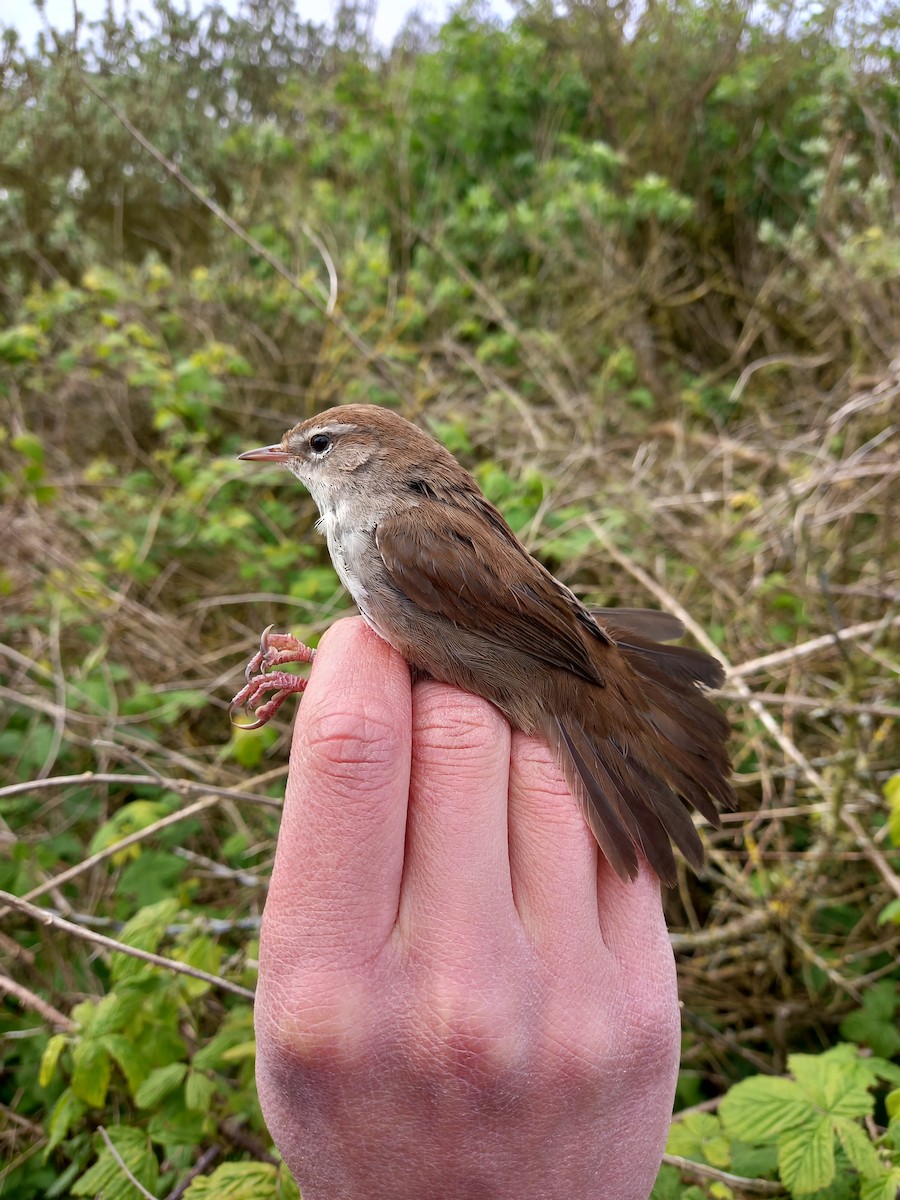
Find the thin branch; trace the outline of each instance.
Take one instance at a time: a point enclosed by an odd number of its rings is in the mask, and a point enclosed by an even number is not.
[[[26,901],[31,901],[68,882],[129,846],[152,837],[161,830],[195,815],[219,803],[219,798],[211,795],[185,808],[160,819],[152,824],[123,838],[111,845],[99,851],[27,892],[21,898]]]
[[[685,1173],[701,1179],[710,1179],[721,1182],[732,1188],[759,1195],[778,1196],[789,1195],[788,1191],[780,1183],[737,1176],[706,1164],[701,1164],[681,1156],[665,1153],[663,1157],[663,1163],[674,1167]]]
[[[81,77],[86,89],[110,111],[128,133],[189,193],[263,260],[296,291],[317,308],[353,346],[363,357],[367,363],[372,363],[390,386],[397,386],[406,381],[406,373],[395,363],[366,342],[340,313],[336,312],[330,298],[324,303],[319,295],[303,286],[294,273],[218,204],[197,186],[140,131],[117,106],[97,88],[83,71]]]
[[[819,698],[788,693],[768,693],[753,692],[753,699],[762,704],[778,707],[786,707],[830,714],[875,716],[891,719],[900,719],[900,707],[874,703],[870,704],[848,703],[828,698]],[[744,700],[744,692],[721,689],[716,692],[718,697],[728,700]]]
[[[866,857],[871,861],[896,896],[900,897],[900,878],[892,869],[884,856],[852,812],[848,811],[842,811],[842,819],[861,844]]]
[[[181,794],[201,793],[222,798],[253,803],[275,808],[282,808],[282,802],[274,798],[244,791],[176,778],[153,775],[133,775],[87,771],[76,775],[53,777],[8,785],[0,788],[0,798],[26,792],[52,787],[65,787],[85,783],[114,783],[163,787]]]
[[[101,1135],[108,1150],[131,1184],[148,1200],[158,1200],[155,1196],[141,1184],[125,1162],[109,1136],[104,1126],[98,1125],[98,1130]]]
[[[826,648],[833,647],[835,643],[856,640],[888,628],[900,627],[900,614],[867,622],[844,628],[771,654],[747,661],[728,670],[728,678],[733,679],[755,674],[786,663],[792,663]]]
[[[204,1174],[222,1154],[222,1148],[214,1145],[207,1148],[200,1156],[187,1174],[165,1198],[165,1200],[181,1200],[195,1178]]]
[[[681,620],[686,628],[706,651],[722,661],[723,654],[706,632],[691,616],[675,597],[645,570],[621,552],[600,524],[592,517],[586,521],[587,526],[611,558],[641,584],[650,594],[654,595],[663,607]]]
[[[5,891],[0,890],[0,902],[42,924],[72,935],[78,938],[101,946],[113,952],[122,953],[175,973],[198,979],[212,986],[252,1001],[255,995],[252,991],[223,978],[166,957],[148,952],[79,926]]]
[[[773,916],[769,909],[752,911],[725,924],[695,931],[681,932],[670,932],[669,939],[674,951],[679,952],[707,949],[730,942],[740,942],[749,934],[762,930],[773,923]]]
[[[58,1028],[67,1033],[74,1033],[77,1028],[76,1023],[69,1017],[51,1005],[42,998],[4,974],[0,974],[0,990],[13,998],[24,1007],[36,1012],[47,1024]]]

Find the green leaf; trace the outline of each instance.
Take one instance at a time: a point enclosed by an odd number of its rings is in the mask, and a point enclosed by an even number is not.
[[[175,949],[172,956],[178,961],[211,974],[217,974],[221,965],[222,951],[218,944],[210,937],[204,934],[196,937],[186,944]],[[205,994],[212,985],[201,980],[184,977],[180,981],[180,986],[187,995],[195,997]]]
[[[900,1063],[892,1062],[877,1056],[861,1059],[861,1065],[871,1071],[873,1076],[870,1086],[874,1085],[877,1081],[883,1081],[900,1087]]]
[[[50,1037],[41,1059],[38,1081],[41,1087],[47,1087],[55,1076],[59,1058],[68,1041],[67,1037],[62,1034],[57,1034]]]
[[[729,1133],[744,1140],[758,1143],[777,1142],[783,1133],[805,1125],[815,1118],[815,1110],[795,1081],[777,1077],[757,1076],[734,1085],[721,1101],[719,1112],[722,1122]]]
[[[103,1044],[125,1077],[130,1093],[134,1096],[138,1088],[148,1076],[149,1065],[141,1048],[123,1034],[108,1034],[103,1036]]]
[[[248,1006],[238,1005],[231,1011],[217,1034],[193,1055],[193,1067],[197,1070],[222,1070],[227,1064],[227,1054],[229,1050],[244,1043],[253,1036],[253,1012]]]
[[[175,892],[179,881],[190,868],[184,860],[166,850],[143,849],[138,856],[124,867],[119,878],[118,889],[120,896],[133,896],[139,905],[144,906],[155,904]]]
[[[187,1077],[185,1088],[185,1103],[189,1109],[202,1112],[208,1111],[216,1090],[215,1082],[203,1073],[196,1071],[191,1071]]]
[[[148,1132],[153,1141],[163,1146],[168,1156],[177,1147],[193,1148],[202,1143],[214,1130],[215,1123],[210,1114],[188,1109],[184,1103],[183,1092],[169,1097],[164,1107],[153,1114],[148,1123]]]
[[[900,848],[900,771],[890,777],[883,786],[883,793],[888,805],[889,814],[888,819],[888,829],[891,842],[896,847]]]
[[[875,1178],[882,1170],[882,1165],[874,1147],[862,1128],[853,1121],[845,1118],[840,1118],[834,1122],[834,1130],[839,1138],[846,1154],[857,1171],[865,1178]]]
[[[124,926],[119,935],[119,939],[129,945],[150,952],[156,952],[168,926],[178,914],[179,904],[175,899],[167,899],[142,908]],[[147,966],[139,960],[122,953],[116,953],[111,956],[111,966],[114,979],[119,983],[147,974]]]
[[[891,1169],[882,1172],[880,1176],[864,1182],[860,1192],[860,1200],[895,1200],[900,1192],[900,1166],[896,1166]]]
[[[185,1194],[184,1200],[265,1200],[269,1197],[276,1197],[277,1168],[273,1165],[261,1163],[226,1163],[217,1168],[212,1175],[195,1177]]]
[[[867,1115],[873,1109],[873,1101],[868,1091],[871,1078],[866,1070],[861,1071],[858,1054],[853,1047],[839,1046],[819,1055],[790,1055],[788,1065],[806,1095],[814,1106],[831,1114],[852,1117]]]
[[[48,1142],[47,1150],[51,1150],[64,1141],[68,1135],[70,1128],[80,1121],[86,1110],[86,1106],[76,1095],[72,1088],[66,1088],[62,1093],[54,1106],[47,1122]]]
[[[124,986],[108,994],[97,1005],[91,1027],[92,1036],[99,1037],[106,1033],[117,1032],[129,1026],[146,1001],[142,991],[133,987]]]
[[[279,1200],[301,1200],[301,1196],[299,1188],[296,1182],[285,1164],[281,1163],[278,1167],[277,1186],[276,1194]]]
[[[826,1188],[832,1181],[835,1173],[834,1150],[834,1139],[831,1122],[825,1115],[783,1135],[779,1145],[779,1171],[782,1182],[792,1193],[803,1194]]]
[[[111,1065],[108,1053],[102,1042],[92,1037],[86,1037],[75,1045],[73,1052],[73,1068],[71,1086],[76,1095],[87,1104],[96,1107],[101,1107],[105,1102],[108,1090],[111,1072]]]
[[[131,1181],[102,1138],[98,1134],[94,1143],[98,1160],[72,1185],[72,1196],[102,1196],[103,1200],[134,1200],[142,1194]],[[109,1138],[119,1156],[136,1180],[150,1192],[154,1192],[158,1183],[158,1163],[147,1134],[142,1130],[119,1124],[107,1130]]]
[[[136,800],[121,807],[112,818],[97,829],[90,843],[90,852],[94,854],[130,835],[146,828],[171,812],[171,806],[156,801],[144,800]],[[119,862],[124,861],[128,857],[136,857],[141,853],[140,845],[133,845],[116,856]]]
[[[725,1169],[729,1167],[731,1142],[723,1133],[719,1119],[712,1114],[700,1113],[692,1113],[682,1120],[672,1124],[667,1144],[668,1152]]]
[[[138,1088],[135,1094],[135,1101],[141,1108],[151,1108],[157,1106],[163,1099],[180,1086],[188,1070],[187,1064],[178,1062],[153,1070]]]
[[[894,980],[886,979],[870,987],[865,993],[861,1009],[848,1015],[841,1023],[840,1030],[843,1036],[857,1043],[867,1045],[879,1056],[890,1059],[900,1050],[900,1031],[897,1027],[896,1013],[900,989]]]

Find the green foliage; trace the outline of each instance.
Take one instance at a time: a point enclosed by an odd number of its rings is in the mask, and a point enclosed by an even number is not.
[[[818,1056],[792,1055],[788,1061],[794,1079],[757,1077],[736,1084],[723,1099],[719,1109],[725,1131],[749,1145],[778,1147],[778,1176],[792,1195],[809,1195],[831,1187],[839,1172],[857,1175],[868,1192],[885,1186],[900,1162],[889,1153],[896,1131],[889,1131],[874,1144],[862,1119],[874,1113],[874,1100],[870,1091],[888,1081],[895,1086],[900,1082],[900,1067],[882,1060],[861,1058],[852,1046],[839,1045]]]
[[[36,899],[89,928],[248,988],[255,982],[256,934],[278,817],[260,802],[282,794],[284,724],[249,734],[229,726],[225,710],[248,654],[269,620],[313,640],[349,607],[314,529],[312,503],[280,473],[251,475],[234,457],[324,405],[352,399],[390,404],[434,428],[530,546],[576,590],[604,604],[647,605],[646,574],[679,600],[737,664],[782,650],[782,663],[750,676],[798,749],[787,755],[757,713],[732,700],[743,809],[772,808],[738,841],[733,824],[712,835],[713,868],[667,901],[678,937],[687,1034],[680,1100],[691,1107],[719,1097],[718,1112],[692,1112],[673,1127],[670,1152],[746,1178],[780,1178],[794,1195],[892,1200],[900,1170],[896,951],[900,901],[883,884],[900,870],[900,774],[891,696],[897,644],[884,616],[899,544],[888,497],[897,472],[890,444],[900,253],[895,220],[896,35],[887,14],[718,3],[526,5],[507,29],[461,8],[438,31],[411,27],[390,53],[368,45],[366,10],[345,4],[328,27],[300,20],[287,0],[187,14],[160,0],[143,21],[105,19],[29,50],[8,33],[0,49],[0,609],[0,755],[5,838],[0,885],[20,895],[72,873]],[[253,1085],[253,1018],[243,997],[9,915],[8,945],[45,1008],[4,1007],[1,1101],[25,1121],[10,1125],[4,1197],[136,1194],[97,1128],[102,1125],[135,1177],[158,1196],[175,1189],[209,1146],[224,1159],[186,1195],[297,1195],[285,1170],[273,1168]],[[251,246],[141,147],[98,92],[252,237]],[[722,1177],[697,1179],[667,1167],[654,1196],[734,1195]],[[835,647],[834,629],[876,629],[860,654],[853,639]],[[189,803],[218,796],[222,802],[165,825]]]
[[[792,1078],[759,1075],[735,1084],[722,1099],[717,1114],[694,1112],[672,1126],[666,1151],[718,1169],[725,1176],[749,1179],[765,1177],[779,1180],[790,1196],[833,1200],[837,1197],[890,1197],[900,1174],[900,1129],[897,1125],[900,1067],[883,1059],[861,1057],[854,1046],[840,1044],[819,1055],[790,1055],[788,1063]],[[893,1088],[888,1097],[889,1124],[883,1133],[873,1136],[871,1120],[876,1101],[872,1091],[884,1093],[885,1086]],[[675,1190],[675,1172],[664,1167],[653,1193],[654,1200],[691,1194]],[[717,1195],[729,1196],[734,1193],[721,1185]]]
[[[875,1054],[883,1058],[897,1057],[900,1050],[900,1029],[898,1025],[897,1011],[900,1006],[900,985],[893,980],[887,979],[873,985],[866,993],[860,1010],[847,1016],[841,1023],[840,1030],[843,1036],[863,1046],[867,1046]]]

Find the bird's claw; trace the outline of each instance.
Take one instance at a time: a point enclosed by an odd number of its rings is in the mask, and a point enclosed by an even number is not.
[[[240,729],[251,730],[260,728],[268,722],[291,694],[302,694],[308,681],[300,676],[287,672],[273,669],[291,662],[308,663],[312,662],[316,652],[291,634],[272,633],[274,626],[270,625],[262,632],[259,651],[251,658],[245,670],[245,685],[232,700],[228,708],[230,720]],[[242,709],[256,717],[251,723],[243,723],[235,719],[235,712]],[[263,703],[258,702],[267,691],[276,693]]]

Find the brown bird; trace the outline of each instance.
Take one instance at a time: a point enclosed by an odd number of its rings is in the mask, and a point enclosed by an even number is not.
[[[246,452],[239,458],[285,465],[308,488],[317,506],[333,564],[366,621],[420,673],[489,699],[519,730],[544,738],[552,748],[605,856],[623,879],[636,876],[639,849],[666,885],[677,880],[672,841],[696,870],[702,866],[704,849],[688,809],[690,805],[716,826],[720,810],[736,805],[727,750],[728,722],[702,689],[720,687],[725,675],[720,662],[699,650],[660,644],[684,633],[681,622],[668,614],[640,609],[590,609],[528,553],[498,511],[484,498],[476,482],[436,440],[395,413],[377,406],[352,404],[324,411],[286,432],[280,444]],[[254,703],[264,691],[279,688],[277,697],[255,710],[262,724],[289,692],[303,689],[296,676],[266,670],[290,660],[309,661],[312,652],[289,636],[265,632],[260,652],[248,667],[248,684],[232,704]]]

